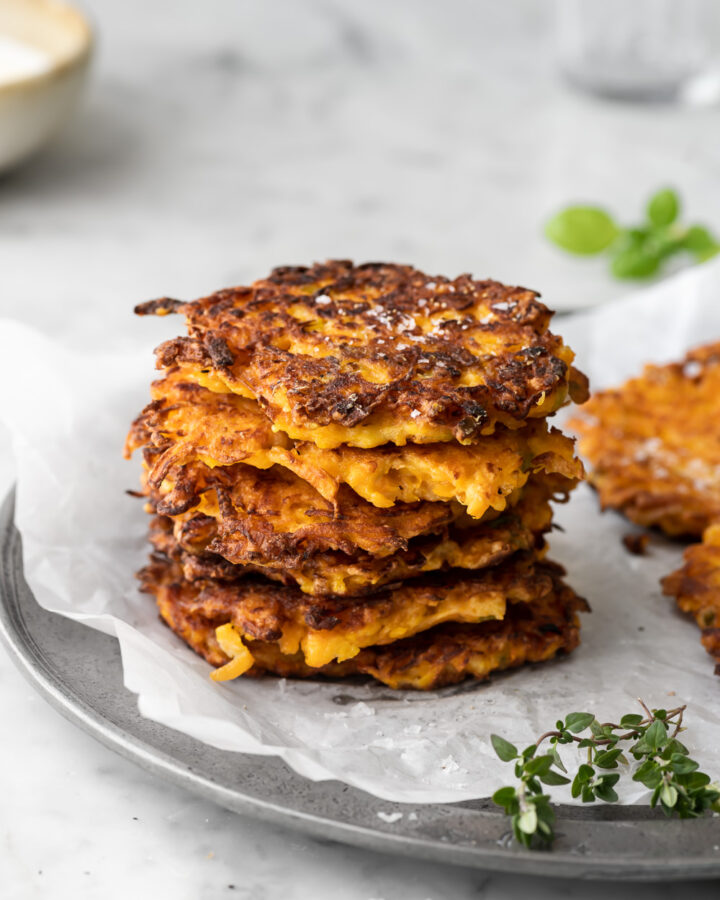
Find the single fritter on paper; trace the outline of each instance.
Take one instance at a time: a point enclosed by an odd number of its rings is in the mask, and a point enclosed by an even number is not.
[[[658,527],[671,536],[700,536],[708,525],[720,518],[720,417],[717,412],[720,393],[720,343],[694,349],[681,362],[646,366],[642,374],[619,387],[594,394],[568,426],[580,435],[579,446],[582,455],[590,464],[589,480],[597,490],[603,507],[617,509],[638,525]]]
[[[647,365],[641,375],[616,388],[595,393],[569,425],[580,435],[579,448],[590,465],[589,479],[598,492],[603,508],[617,509],[638,525],[658,528],[671,537],[703,537],[702,543],[687,548],[684,567],[663,579],[663,592],[676,598],[680,609],[693,615],[703,632],[702,642],[718,664],[716,671],[720,674],[720,445],[720,342],[692,349],[682,361],[663,365]]]
[[[683,567],[667,576],[662,582],[663,590],[666,594],[675,597],[679,608],[684,612],[693,616],[702,631],[702,642],[705,648],[714,659],[716,664],[715,672],[720,676],[720,523],[709,526],[704,533],[702,541],[687,548]]]

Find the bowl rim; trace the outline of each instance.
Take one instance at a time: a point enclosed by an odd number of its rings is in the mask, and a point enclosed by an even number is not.
[[[88,63],[93,53],[95,42],[94,30],[87,15],[76,6],[63,0],[39,0],[42,5],[60,10],[73,17],[80,27],[81,40],[79,46],[75,52],[65,59],[54,63],[47,69],[41,72],[5,82],[0,82],[0,98],[13,93],[26,91],[53,81],[70,71],[81,68]]]

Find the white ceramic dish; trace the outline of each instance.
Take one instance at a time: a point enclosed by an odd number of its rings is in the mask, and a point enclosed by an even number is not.
[[[18,164],[45,145],[68,118],[76,105],[85,83],[92,52],[92,34],[89,24],[79,11],[56,0],[0,0],[0,35],[22,43],[48,56],[47,70],[11,81],[0,81],[0,172],[4,172]]]

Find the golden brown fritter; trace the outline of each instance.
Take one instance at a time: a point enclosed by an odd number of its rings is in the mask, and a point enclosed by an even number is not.
[[[471,677],[484,678],[493,670],[551,658],[560,650],[569,651],[579,644],[577,611],[588,608],[561,580],[562,569],[551,563],[534,564],[526,557],[480,573],[432,577],[380,593],[359,603],[330,597],[317,600],[261,580],[245,580],[232,584],[187,582],[176,565],[157,556],[141,574],[143,589],[156,597],[161,616],[180,637],[215,666],[225,666],[215,676],[221,681],[251,670],[255,674],[266,671],[288,676],[369,674],[392,687],[429,689]]]
[[[720,342],[691,351],[682,362],[662,366],[648,365],[641,376],[630,380],[619,388],[596,393],[569,426],[580,434],[579,449],[591,466],[590,480],[597,489],[603,506],[620,510],[632,521],[644,526],[657,526],[670,535],[700,535],[709,524],[720,517],[720,417],[717,410],[720,393]]]
[[[512,428],[555,412],[569,397],[581,401],[587,396],[586,379],[572,368],[573,352],[547,329],[552,313],[529,290],[461,276],[453,280],[427,276],[409,266],[334,261],[309,267],[281,267],[251,286],[224,290],[191,304],[162,299],[137,307],[138,314],[178,312],[185,314],[190,335],[169,341],[158,348],[158,367],[194,367],[207,387],[257,399],[275,427],[295,440],[310,441],[324,449],[344,444],[367,448],[385,444],[426,443],[455,440],[465,444],[493,431],[498,422]]]
[[[679,608],[683,611],[692,615],[702,630],[702,643],[714,659],[716,664],[715,672],[720,676],[720,524],[715,523],[705,531],[702,542],[691,546],[684,552],[685,562],[683,567],[664,578],[662,584],[664,593],[675,597]]]
[[[360,596],[389,583],[418,576],[425,572],[456,568],[479,569],[496,564],[515,552],[533,550],[540,555],[544,547],[543,534],[550,530],[552,518],[549,487],[543,482],[531,482],[524,490],[520,500],[510,511],[464,528],[449,526],[436,535],[422,536],[409,540],[407,548],[385,556],[374,556],[365,552],[357,552],[352,555],[330,550],[304,555],[292,567],[247,551],[247,545],[218,538],[216,519],[199,515],[175,523],[169,517],[156,517],[151,527],[151,542],[155,549],[179,561],[188,580],[207,579],[234,580],[252,571],[289,585],[297,585],[302,591],[315,595],[330,594]],[[232,554],[233,547],[240,551],[239,557]]]
[[[579,612],[588,610],[587,603],[561,582],[558,592],[537,603],[512,605],[505,619],[476,625],[448,624],[384,647],[368,648],[349,661],[331,664],[320,670],[310,669],[299,656],[294,659],[281,655],[276,644],[251,644],[255,667],[260,671],[285,677],[346,677],[352,675],[369,675],[393,689],[420,690],[436,689],[468,679],[485,680],[494,672],[516,668],[528,663],[545,662],[561,654],[568,654],[580,644]]]
[[[243,465],[213,468],[195,462],[182,468],[183,481],[175,483],[166,480],[163,491],[150,491],[151,506],[161,515],[170,515],[181,523],[198,514],[215,518],[219,525],[214,550],[236,561],[244,558],[250,561],[264,560],[279,566],[292,566],[309,555],[325,550],[336,550],[350,555],[360,550],[379,556],[386,556],[407,547],[409,540],[420,535],[437,533],[453,522],[470,521],[459,504],[430,503],[400,504],[384,509],[369,505],[343,484],[334,503],[326,502],[309,484],[279,465],[265,471]]]
[[[397,502],[458,500],[474,518],[482,516],[488,508],[504,509],[506,496],[522,485],[533,471],[556,472],[574,480],[583,477],[582,465],[574,456],[573,441],[541,421],[532,422],[519,432],[500,429],[474,446],[439,444],[394,446],[364,450],[345,446],[324,451],[307,442],[294,442],[273,429],[256,402],[230,394],[216,394],[187,380],[187,372],[177,369],[153,385],[153,399],[133,425],[127,444],[127,454],[142,446],[150,447],[152,466],[147,479],[155,489],[189,462],[200,461],[214,467],[242,462],[262,469],[281,464],[312,484],[325,499],[333,500],[343,482],[372,504],[385,508]]]
[[[211,544],[198,548],[222,555],[231,562],[242,565],[257,565],[300,572],[318,554],[330,551],[360,560],[368,554],[381,560],[408,550],[413,539],[426,535],[447,535],[451,525],[457,533],[497,518],[499,514],[490,511],[483,520],[470,519],[459,504],[432,503],[400,504],[382,509],[362,501],[348,488],[342,485],[334,504],[326,502],[309,485],[287,470],[277,466],[265,471],[242,465],[211,469],[200,462],[183,468],[189,482],[168,486],[168,493],[150,491],[150,510],[173,518],[176,524],[175,536],[187,550],[198,546],[193,520],[215,519],[216,527]],[[559,476],[540,476],[508,498],[510,514],[525,493],[527,498],[520,514],[521,526],[506,519],[514,544],[533,543],[528,531],[538,533],[547,529],[549,522],[548,499],[565,499],[574,484]],[[385,564],[377,562],[378,571]]]
[[[140,447],[148,448],[148,484],[155,490],[160,490],[165,480],[182,481],[182,466],[198,461],[213,467],[244,463],[264,470],[274,465],[285,467],[312,485],[325,500],[334,501],[342,484],[350,486],[361,498],[378,507],[391,507],[395,502],[438,501],[457,501],[466,507],[469,515],[480,519],[489,509],[504,510],[507,496],[523,486],[533,472],[560,473],[570,480],[583,478],[582,465],[574,455],[574,441],[541,420],[530,421],[522,430],[499,429],[476,445],[440,444],[410,444],[369,449],[344,446],[323,450],[308,442],[294,442],[283,433],[275,431],[257,402],[232,394],[211,392],[191,380],[192,374],[177,367],[152,386],[152,401],[133,424],[126,447],[127,456]]]

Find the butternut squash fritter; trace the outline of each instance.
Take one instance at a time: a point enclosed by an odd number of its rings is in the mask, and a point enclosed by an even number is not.
[[[420,535],[437,533],[453,522],[470,521],[460,504],[429,503],[399,504],[383,510],[368,504],[343,484],[334,503],[326,502],[309,484],[279,465],[265,471],[243,465],[213,468],[195,462],[182,468],[182,481],[165,483],[160,491],[149,491],[151,509],[162,515],[169,515],[181,523],[198,514],[214,518],[219,524],[218,539],[222,538],[225,548],[231,555],[256,554],[258,559],[274,560],[277,565],[291,566],[308,555],[325,550],[335,550],[352,555],[359,550],[383,557],[406,548],[409,540]]]
[[[540,420],[531,421],[520,432],[500,428],[476,445],[440,444],[409,444],[364,450],[344,445],[334,449],[321,449],[308,442],[296,442],[274,429],[257,402],[233,394],[212,392],[192,380],[194,373],[176,367],[152,386],[152,400],[131,427],[126,447],[127,456],[140,447],[149,448],[146,458],[150,466],[147,479],[152,489],[161,490],[166,479],[182,483],[182,467],[199,461],[209,467],[230,466],[241,462],[264,470],[274,465],[285,467],[314,487],[324,500],[334,502],[343,483],[368,502],[383,509],[397,503],[456,501],[466,507],[469,515],[480,519],[489,509],[504,510],[508,496],[524,485],[533,472],[558,473],[573,480],[583,478],[583,467],[574,454],[574,441]]]
[[[579,449],[591,466],[590,481],[597,488],[603,508],[619,509],[632,521],[645,526],[657,526],[669,535],[700,535],[709,524],[720,518],[720,419],[717,412],[720,393],[720,342],[691,351],[682,362],[665,365],[647,365],[641,376],[630,380],[619,388],[595,393],[580,413],[569,424],[580,436]]]
[[[692,615],[702,631],[702,642],[707,651],[715,659],[715,673],[720,676],[720,524],[716,523],[706,529],[701,543],[691,545],[684,553],[685,564],[682,568],[665,577],[662,582],[664,594],[675,597],[679,608],[684,612]]]
[[[209,579],[234,580],[251,572],[259,572],[276,581],[299,587],[303,592],[315,595],[329,594],[359,596],[390,583],[419,576],[425,572],[453,569],[479,569],[496,564],[516,552],[534,550],[538,556],[544,552],[544,535],[551,527],[550,488],[544,483],[531,482],[524,490],[522,498],[510,511],[464,528],[446,527],[439,534],[412,538],[405,549],[380,557],[358,551],[351,555],[329,550],[301,556],[292,567],[249,550],[247,542],[218,537],[218,525],[215,519],[199,515],[177,522],[167,517],[156,517],[151,526],[150,540],[154,547],[180,563],[187,580]]]
[[[470,518],[458,503],[421,502],[378,509],[357,497],[349,488],[342,486],[333,505],[322,499],[312,487],[287,470],[277,466],[265,471],[246,466],[210,468],[198,463],[183,468],[189,482],[167,485],[168,493],[149,491],[149,510],[172,517],[176,524],[176,537],[188,550],[190,541],[196,542],[193,520],[212,518],[217,525],[210,545],[203,547],[241,565],[251,564],[308,573],[314,557],[330,550],[362,561],[367,554],[377,559],[376,572],[394,563],[389,558],[408,550],[411,540],[427,535],[444,535],[451,526],[457,531],[469,531],[479,521]],[[514,522],[506,519],[506,537],[514,545],[532,542],[531,534],[545,531],[549,523],[549,499],[565,500],[575,483],[557,475],[540,477],[508,498],[510,513],[527,490],[526,500]],[[500,514],[491,510],[480,523],[490,522]],[[373,567],[363,566],[367,573]]]
[[[324,450],[346,444],[367,449],[387,443],[471,442],[494,431],[497,424],[518,429],[529,419],[551,415],[571,397],[581,403],[587,396],[586,378],[572,368],[573,353],[548,328],[552,313],[527,289],[461,276],[453,280],[438,276],[430,277],[409,266],[333,261],[309,267],[282,267],[250,286],[225,290],[190,304],[166,299],[138,306],[138,314],[180,312],[186,316],[189,335],[163,343],[157,350],[158,367],[169,368],[179,364],[197,369],[209,388],[257,399],[275,428],[300,441],[310,441]]]
[[[550,563],[533,564],[527,557],[471,575],[434,577],[383,592],[359,603],[328,597],[317,600],[261,580],[246,579],[230,586],[215,582],[187,582],[178,566],[158,556],[140,574],[143,590],[155,595],[161,616],[179,636],[213,665],[224,667],[214,674],[217,680],[266,671],[288,676],[368,674],[394,688],[428,689],[459,681],[466,677],[484,678],[493,670],[548,659],[562,650],[569,652],[579,643],[577,612],[588,606],[561,581],[562,568]]]

